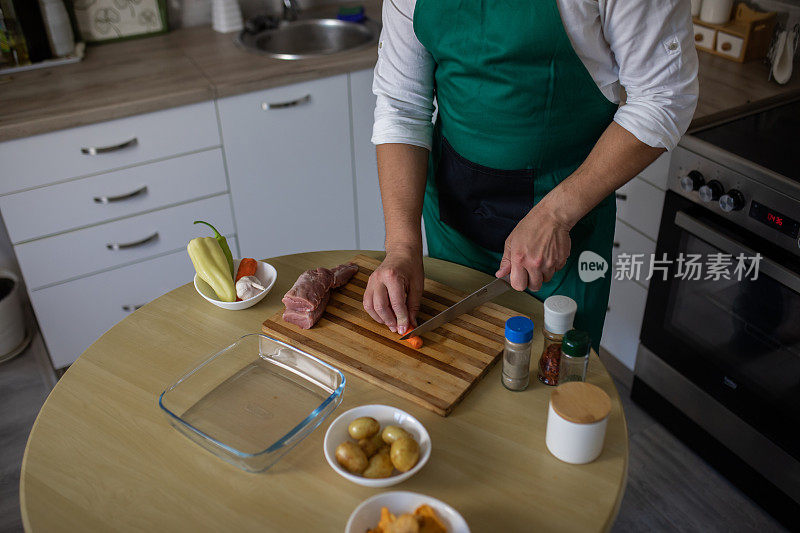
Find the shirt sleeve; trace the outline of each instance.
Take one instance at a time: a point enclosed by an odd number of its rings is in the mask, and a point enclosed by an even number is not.
[[[433,91],[433,78],[434,62],[432,57],[416,37],[412,23],[415,0],[384,0],[383,5],[383,27],[379,41],[378,58],[374,71],[373,92],[377,96],[372,139],[373,144],[394,143],[405,143],[430,149],[432,137]]]
[[[600,0],[600,10],[603,32],[619,66],[619,79],[627,94],[627,101],[615,114],[614,121],[648,145],[672,150],[689,126],[697,103],[698,93],[698,58],[694,45],[690,14],[690,2],[683,0]]]

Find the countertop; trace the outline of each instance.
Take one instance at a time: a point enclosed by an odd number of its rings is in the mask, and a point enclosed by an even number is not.
[[[555,458],[546,450],[545,431],[550,388],[534,380],[525,392],[508,392],[500,382],[501,364],[496,364],[446,419],[349,373],[342,403],[330,417],[265,473],[249,474],[213,456],[171,427],[157,405],[157,395],[191,366],[247,333],[261,330],[261,322],[282,307],[280,298],[303,270],[321,265],[332,266],[351,258],[357,251],[301,253],[267,260],[280,272],[274,289],[257,306],[241,311],[225,311],[205,302],[189,283],[145,305],[112,328],[82,354],[56,385],[34,423],[23,460],[20,487],[22,516],[26,531],[76,530],[253,531],[343,531],[348,516],[359,503],[378,491],[355,485],[336,474],[322,456],[323,437],[332,419],[359,404],[389,404],[409,412],[427,428],[432,442],[431,460],[414,477],[391,489],[419,492],[447,502],[463,515],[473,531],[609,531],[624,493],[629,455],[626,422],[617,390],[598,356],[592,352],[586,379],[608,392],[612,404],[603,451],[593,463],[572,466]],[[425,257],[426,276],[469,293],[490,280],[490,276],[452,263]],[[496,302],[542,321],[542,302],[513,290],[499,297]],[[541,353],[543,339],[540,328],[533,339],[534,353]],[[380,259],[382,252],[363,252]]]
[[[0,142],[7,140],[219,98],[373,67],[377,57],[376,47],[372,46],[355,51],[299,61],[283,61],[247,52],[234,43],[232,34],[219,34],[207,26],[177,30],[164,35],[86,48],[86,59],[77,64],[0,76]],[[788,98],[800,94],[800,75],[795,74],[791,82],[783,87],[767,80],[768,68],[760,61],[741,64],[699,51],[700,61],[700,98],[692,128],[744,111],[753,103]],[[381,18],[377,0],[366,3],[366,15],[375,19]],[[308,15],[335,14],[335,5]]]
[[[246,51],[234,43],[234,33],[220,34],[205,26],[176,30],[159,36],[87,47],[85,60],[75,64],[0,76],[0,142],[12,139],[194,103],[373,67],[377,59],[377,45],[352,51],[296,61],[279,60]],[[380,13],[377,0],[363,2],[368,17],[379,20]],[[338,5],[306,12],[307,16],[335,16]]]

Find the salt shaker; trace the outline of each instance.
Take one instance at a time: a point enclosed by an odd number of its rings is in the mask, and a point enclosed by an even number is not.
[[[507,389],[514,391],[525,390],[529,383],[530,373],[531,343],[533,335],[534,324],[528,317],[516,316],[507,320],[505,326],[505,347],[503,355],[502,382]]]
[[[590,345],[590,338],[587,332],[573,329],[565,334],[562,341],[561,350],[561,357],[558,381],[559,385],[573,381],[585,381],[588,362],[588,357]]]
[[[563,335],[573,327],[573,323],[577,308],[576,302],[567,296],[559,295],[554,295],[547,298],[544,302],[544,325],[543,329],[544,347],[538,366],[538,380],[549,386],[554,386],[558,384],[559,369],[561,356],[561,346]]]

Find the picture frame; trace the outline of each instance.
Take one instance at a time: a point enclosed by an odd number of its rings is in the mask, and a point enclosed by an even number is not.
[[[70,4],[74,14],[77,27],[82,39],[88,43],[101,43],[114,42],[147,36],[167,33],[168,27],[166,0],[71,0]]]

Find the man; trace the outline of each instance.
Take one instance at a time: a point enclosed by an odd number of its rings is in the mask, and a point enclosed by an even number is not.
[[[429,255],[509,278],[513,289],[530,291],[541,300],[552,294],[570,295],[579,305],[574,327],[590,332],[595,350],[599,343],[608,300],[611,275],[586,283],[578,276],[578,256],[587,249],[603,257],[610,266],[616,207],[613,192],[640,172],[666,150],[673,149],[690,122],[697,100],[697,58],[693,43],[688,0],[420,0],[384,0],[382,32],[373,88],[377,98],[372,142],[377,145],[378,170],[386,225],[386,258],[370,278],[362,303],[373,319],[402,334],[416,324],[423,282],[420,216],[424,219]],[[626,104],[619,106],[622,86],[626,90]],[[435,97],[438,117],[432,124]]]

